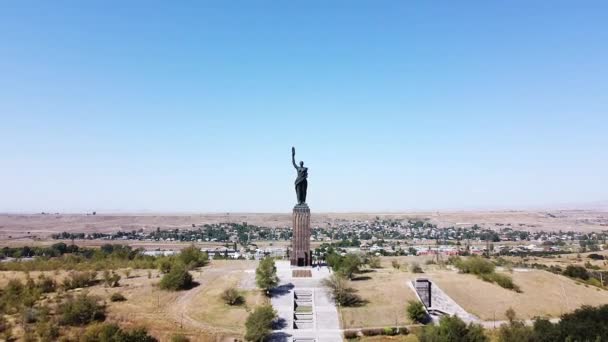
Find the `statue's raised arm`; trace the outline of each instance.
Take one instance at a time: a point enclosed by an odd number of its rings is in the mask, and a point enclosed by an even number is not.
[[[305,205],[306,198],[307,186],[308,168],[304,166],[304,162],[302,161],[299,162],[299,165],[296,164],[295,159],[295,147],[292,147],[292,163],[297,172],[297,177],[295,181],[295,187],[298,201],[298,205]]]
[[[298,169],[298,167],[295,161],[295,147],[292,147],[292,163],[294,167],[294,168]]]

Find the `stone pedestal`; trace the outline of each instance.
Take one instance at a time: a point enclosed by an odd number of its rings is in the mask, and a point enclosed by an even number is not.
[[[290,259],[291,266],[312,266],[312,257],[310,247],[311,228],[310,227],[310,210],[307,204],[298,204],[293,209],[293,232]]]

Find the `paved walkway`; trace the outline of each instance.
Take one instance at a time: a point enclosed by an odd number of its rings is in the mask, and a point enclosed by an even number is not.
[[[320,269],[312,268],[312,278],[292,278],[292,271],[289,261],[276,261],[277,273],[279,280],[279,285],[273,292],[271,302],[278,314],[279,320],[278,326],[271,337],[271,341],[295,342],[299,341],[330,342],[339,342],[343,341],[337,309],[328,291],[321,285],[321,281],[330,275],[329,271],[325,266]],[[293,311],[294,307],[294,290],[307,290],[313,293],[313,324],[311,329],[294,329]]]

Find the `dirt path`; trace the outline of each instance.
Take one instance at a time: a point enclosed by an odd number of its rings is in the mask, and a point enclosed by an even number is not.
[[[228,263],[219,268],[209,267],[205,267],[199,270],[191,271],[194,281],[198,283],[197,286],[189,290],[179,292],[175,300],[170,303],[165,303],[167,318],[176,322],[179,326],[208,333],[224,336],[234,334],[234,331],[212,325],[202,321],[192,316],[192,312],[196,309],[192,304],[196,302],[196,298],[204,292],[213,282],[222,281],[221,278],[231,274],[244,274],[253,266],[243,263]]]
[[[189,305],[197,295],[199,295],[206,287],[209,283],[217,279],[221,276],[226,274],[226,270],[216,269],[207,269],[202,272],[198,271],[192,272],[196,274],[196,275],[194,280],[199,283],[199,285],[189,290],[181,292],[179,296],[174,303],[166,306],[167,310],[167,314],[171,316],[173,320],[191,328],[198,329],[208,332],[225,332],[205,323],[195,319],[189,314]],[[233,270],[232,272],[239,272]]]

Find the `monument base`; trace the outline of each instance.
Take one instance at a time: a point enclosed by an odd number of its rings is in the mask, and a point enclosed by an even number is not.
[[[290,264],[293,266],[312,266],[312,254],[310,248],[310,238],[311,234],[310,223],[310,210],[307,204],[303,203],[304,204],[297,204],[293,209],[293,225],[292,248],[290,259]]]

